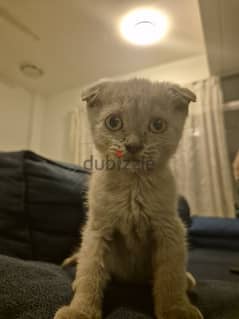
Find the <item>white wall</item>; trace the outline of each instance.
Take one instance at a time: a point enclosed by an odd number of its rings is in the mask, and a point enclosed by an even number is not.
[[[44,117],[41,144],[41,153],[46,156],[56,160],[72,162],[72,158],[69,149],[69,112],[79,105],[83,106],[81,100],[81,88],[76,88],[74,89],[63,92],[48,99],[47,105]],[[203,55],[195,57],[156,67],[143,70],[120,77],[117,78],[120,79],[132,77],[145,77],[154,80],[163,80],[176,82],[180,84],[184,84],[189,83],[207,78],[209,75],[209,71],[206,56]]]
[[[33,94],[32,98],[31,113],[29,132],[30,139],[29,142],[29,149],[30,149],[38,153],[42,153],[42,139],[44,124],[46,108],[46,99],[39,95]]]
[[[30,149],[50,158],[58,160],[72,162],[72,156],[69,149],[69,113],[78,106],[85,107],[81,100],[81,88],[77,88],[69,90],[48,98],[47,100],[40,96],[25,90],[3,80],[0,80],[0,150],[8,151],[11,150]],[[114,78],[121,79],[133,77],[145,77],[154,80],[163,80],[176,82],[182,84],[188,83],[200,80],[208,77],[209,73],[206,56],[198,56],[168,64],[146,69],[119,77]]]
[[[41,130],[38,129],[40,124],[40,117],[36,118],[35,113],[36,108],[40,105],[41,113],[46,102],[40,97],[21,88],[17,87],[10,83],[1,79],[0,82],[0,151],[12,151],[26,149],[30,149],[40,151]]]
[[[81,96],[81,91],[80,87],[75,89],[66,91],[51,97],[47,101],[47,105],[45,109],[43,120],[42,132],[41,145],[41,154],[52,159],[63,161],[71,162],[72,160],[69,149],[68,145],[69,141],[69,112],[75,110],[73,109],[82,104],[80,96]]]

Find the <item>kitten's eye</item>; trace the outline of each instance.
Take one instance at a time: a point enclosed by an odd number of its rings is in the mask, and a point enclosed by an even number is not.
[[[159,119],[155,119],[150,122],[149,126],[149,130],[154,133],[160,133],[164,132],[167,128],[167,122],[163,119],[157,118]]]
[[[111,130],[113,131],[117,131],[121,129],[123,127],[123,123],[121,118],[117,115],[110,115],[106,118],[105,123],[106,127]]]

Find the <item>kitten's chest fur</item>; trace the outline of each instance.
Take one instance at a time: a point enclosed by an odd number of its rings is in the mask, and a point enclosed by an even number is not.
[[[171,209],[175,191],[174,186],[174,181],[171,177],[170,171],[166,169],[152,174],[136,174],[121,172],[101,172],[97,174],[91,189],[91,198],[93,198],[95,208],[101,207],[102,211],[101,216],[101,222],[117,231],[129,241],[141,242],[146,241],[151,232],[152,224],[160,218],[160,212]],[[99,217],[95,216],[96,220]]]
[[[136,181],[132,181],[132,184],[123,192],[117,194],[115,201],[115,203],[119,203],[119,210],[116,212],[117,216],[113,234],[113,239],[111,245],[111,250],[110,263],[112,267],[112,273],[116,275],[118,278],[136,280],[145,280],[149,278],[151,271],[151,251],[152,247],[151,242],[151,226],[150,211],[145,200],[145,189]]]
[[[115,175],[111,174],[110,176],[105,176],[99,177],[96,184],[101,186],[101,192],[97,199],[97,205],[103,207],[102,220],[103,226],[107,225],[112,232],[107,264],[110,265],[110,271],[119,278],[124,279],[129,279],[144,280],[150,277],[151,271],[151,254],[153,247],[152,229],[155,225],[153,224],[160,219],[160,214],[168,204],[167,203],[170,191],[170,183],[164,183],[168,178],[153,176]],[[93,191],[93,195],[97,192]]]
[[[125,190],[119,193],[115,196],[117,197],[116,202],[119,201],[119,210],[117,214],[117,224],[115,225],[117,230],[125,239],[129,246],[131,245],[135,246],[134,244],[135,240],[138,244],[146,241],[149,235],[150,231],[151,224],[150,217],[150,208],[147,202],[147,191],[144,186],[143,182],[137,179],[135,179],[125,185]]]

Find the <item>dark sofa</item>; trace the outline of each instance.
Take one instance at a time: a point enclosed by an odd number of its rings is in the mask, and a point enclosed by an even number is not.
[[[0,153],[0,319],[48,319],[52,318],[55,311],[60,305],[68,303],[72,295],[71,282],[74,276],[74,266],[63,270],[59,265],[63,259],[69,255],[80,242],[80,229],[86,220],[85,194],[90,173],[76,166],[52,161],[28,151],[21,152]],[[206,319],[222,318],[231,319],[239,318],[239,275],[236,271],[239,267],[239,218],[234,220],[196,217],[191,218],[187,202],[181,198],[178,207],[179,212],[188,228],[189,246],[189,262],[188,267],[198,280],[198,286],[190,295],[192,302],[199,306]],[[104,305],[104,316],[117,318],[153,316],[151,288],[148,284],[143,285],[111,283],[105,292]]]

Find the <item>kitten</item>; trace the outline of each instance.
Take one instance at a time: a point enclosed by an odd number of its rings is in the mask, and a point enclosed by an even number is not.
[[[88,220],[83,232],[81,247],[79,251],[76,277],[73,285],[75,293],[70,305],[62,307],[55,315],[55,319],[101,319],[101,307],[104,288],[112,277],[125,281],[141,281],[152,280],[156,319],[201,319],[202,315],[197,308],[191,305],[186,294],[187,287],[185,230],[177,214],[176,205],[176,189],[174,180],[168,165],[169,160],[176,150],[182,133],[190,102],[196,100],[195,95],[189,90],[167,82],[151,82],[142,78],[119,82],[104,82],[97,84],[83,92],[82,99],[87,102],[89,122],[94,142],[102,161],[111,161],[111,167],[94,171],[91,178],[88,197],[89,207]]]

